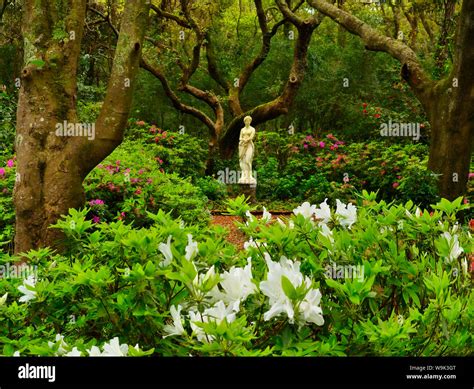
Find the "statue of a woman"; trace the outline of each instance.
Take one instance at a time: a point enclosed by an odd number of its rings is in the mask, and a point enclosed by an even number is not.
[[[245,127],[241,129],[239,143],[239,157],[242,174],[239,180],[239,184],[256,184],[256,180],[252,176],[252,164],[254,153],[254,145],[253,140],[255,136],[255,128],[250,126],[252,119],[249,115],[244,118]]]

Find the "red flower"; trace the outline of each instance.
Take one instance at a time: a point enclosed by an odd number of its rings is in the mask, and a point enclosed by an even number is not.
[[[367,110],[365,108],[363,111],[363,114],[367,114]]]
[[[469,227],[471,231],[474,231],[474,219],[471,219],[469,222]]]
[[[381,116],[381,115],[377,113],[377,114],[374,115],[375,118],[380,118]]]
[[[366,103],[364,103],[362,104],[364,109],[369,105]]]
[[[394,189],[398,188],[400,184],[398,182],[394,182],[392,185],[392,186]]]

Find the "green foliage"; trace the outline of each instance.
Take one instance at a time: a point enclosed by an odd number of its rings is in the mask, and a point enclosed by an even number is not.
[[[355,355],[406,356],[471,355],[473,351],[474,293],[465,255],[474,249],[467,227],[454,224],[453,215],[467,207],[458,200],[453,202],[441,201],[433,215],[416,210],[413,203],[397,206],[374,201],[375,195],[364,191],[359,201],[366,204],[357,208],[357,221],[348,229],[339,223],[338,210],[327,220],[330,236],[310,216],[294,215],[280,223],[244,216],[249,207],[241,197],[229,203],[229,211],[246,219],[238,225],[255,243],[242,253],[226,242],[221,229],[184,226],[162,211],[148,216],[155,222],[147,228],[137,229],[122,222],[94,224],[87,220],[87,210],[71,212],[54,226],[65,232],[65,254],[59,255],[48,249],[28,252],[28,265],[37,272],[37,282],[20,291],[23,280],[19,278],[0,278],[0,353],[11,356],[16,350],[22,355],[63,355],[74,347],[84,356],[94,348],[117,336],[122,344],[139,345],[139,350],[128,347],[128,355],[259,356],[268,355]],[[283,272],[272,286],[287,296],[287,308],[268,317],[274,303],[265,296],[275,274],[269,266],[285,266],[285,261],[292,266]],[[453,254],[452,248],[442,249],[436,242],[445,239],[446,231],[455,236],[462,251]],[[301,317],[315,307],[320,304],[324,321],[317,325]],[[19,264],[20,258],[4,256],[0,259],[1,266]],[[248,291],[237,305],[228,302],[229,296],[241,295],[243,289]],[[306,299],[315,290],[321,291],[321,302]],[[359,269],[353,275],[338,271],[339,267]],[[32,295],[28,302],[19,302],[20,296]],[[213,309],[214,320],[205,314]],[[229,289],[231,281],[238,287]]]
[[[198,188],[190,184],[190,179],[184,179],[173,173],[168,174],[164,172],[162,160],[156,156],[156,146],[152,144],[144,144],[140,141],[132,141],[124,143],[117,149],[101,164],[89,174],[84,184],[88,201],[101,200],[106,204],[92,204],[91,214],[96,220],[107,221],[117,220],[132,221],[137,226],[148,226],[151,221],[147,216],[148,212],[156,213],[160,209],[170,213],[174,217],[181,217],[185,223],[199,223],[206,225],[209,219],[209,213],[205,207],[207,199]]]

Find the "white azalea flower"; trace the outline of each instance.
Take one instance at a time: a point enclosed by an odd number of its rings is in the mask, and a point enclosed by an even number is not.
[[[60,356],[66,353],[67,351],[68,346],[64,340],[64,336],[57,334],[55,338],[55,342],[48,341],[48,345],[51,349],[52,348],[59,342],[59,347],[56,354]]]
[[[6,301],[8,296],[8,292],[4,294],[0,299],[0,306],[4,305]]]
[[[93,357],[102,356],[102,354],[100,350],[97,346],[92,346],[91,349],[87,350],[88,353],[90,357]]]
[[[190,311],[189,312],[190,323],[194,336],[195,334],[199,342],[207,342],[209,338],[210,341],[212,337],[213,336],[206,336],[206,335],[203,329],[195,324],[196,323],[208,322],[207,321],[200,312]]]
[[[293,210],[293,213],[296,215],[300,214],[304,216],[307,219],[311,219],[314,214],[315,214],[316,210],[316,206],[312,205],[308,202],[304,202],[304,203]]]
[[[249,220],[251,223],[253,220],[253,216],[249,210],[247,210],[245,214],[246,216]]]
[[[223,301],[218,301],[213,307],[209,308],[204,311],[204,316],[209,319],[214,320],[219,324],[224,320],[227,320],[229,323],[234,321],[237,315],[233,311],[232,307],[225,305]]]
[[[325,237],[329,239],[331,243],[334,243],[333,233],[332,231],[326,224],[322,223],[320,225],[321,228],[320,233]]]
[[[73,349],[69,352],[65,354],[64,355],[64,356],[73,357],[78,357],[82,355],[81,351],[78,350],[77,347],[73,347]]]
[[[265,312],[264,316],[264,320],[268,321],[272,318],[282,313],[286,313],[291,323],[294,321],[294,311],[292,303],[285,293],[282,286],[282,276],[287,277],[294,286],[297,287],[303,282],[303,277],[299,270],[300,263],[288,260],[286,257],[282,256],[279,263],[271,260],[269,255],[265,255],[265,260],[267,264],[268,268],[267,280],[260,283],[260,290],[269,298],[269,302],[271,306],[269,311]]]
[[[290,324],[295,322],[295,317],[300,325],[306,322],[311,322],[321,326],[324,322],[322,315],[322,311],[319,305],[321,296],[318,289],[310,289],[300,304],[297,312],[295,312],[292,301],[287,297],[283,289],[282,282],[282,276],[284,276],[290,281],[295,289],[304,284],[308,290],[311,286],[311,281],[308,277],[304,277],[300,271],[300,263],[297,261],[294,262],[282,256],[279,263],[271,260],[269,256],[264,256],[269,270],[267,276],[267,280],[260,283],[260,290],[269,298],[270,310],[264,313],[264,320],[268,321],[272,318],[284,313],[288,316]]]
[[[306,295],[304,300],[300,304],[299,310],[301,318],[304,322],[311,322],[317,325],[321,326],[325,323],[322,314],[322,310],[320,306],[319,307],[321,296],[319,289],[311,289]]]
[[[204,342],[212,341],[214,337],[210,335],[206,335],[203,329],[195,323],[204,323],[215,322],[219,324],[225,319],[229,323],[234,321],[236,317],[234,312],[233,314],[232,307],[226,307],[223,301],[218,301],[213,307],[206,309],[203,313],[191,311],[189,313],[191,327],[194,333],[199,341]]]
[[[232,267],[229,271],[224,272],[221,276],[220,286],[222,287],[223,291],[222,293],[217,286],[210,293],[212,297],[225,303],[230,305],[235,312],[239,311],[241,302],[246,300],[248,296],[256,292],[257,290],[256,286],[252,281],[251,262],[251,258],[248,258],[248,264],[243,268]]]
[[[181,312],[182,308],[179,304],[178,307],[173,306],[170,308],[170,312],[173,320],[173,325],[166,325],[164,326],[164,330],[168,335],[162,337],[165,338],[171,336],[178,335],[182,335],[186,333],[183,326],[181,316]]]
[[[337,208],[335,213],[338,217],[339,222],[341,225],[350,229],[352,225],[356,222],[357,218],[357,208],[352,204],[347,204],[347,206],[339,200],[336,200]]]
[[[159,244],[158,248],[160,252],[164,255],[165,259],[159,264],[164,267],[165,267],[170,265],[173,259],[173,255],[171,249],[171,242],[172,236],[170,235],[167,240],[167,244],[161,243]]]
[[[24,295],[20,297],[19,301],[22,302],[27,302],[32,300],[36,298],[36,292],[34,289],[35,286],[37,281],[35,275],[31,275],[23,281],[23,285],[19,286],[18,289],[20,292],[24,294]]]
[[[323,201],[325,202],[320,203],[319,209],[315,209],[315,216],[318,220],[320,224],[326,224],[330,221],[331,217],[331,210],[327,202],[327,198]]]
[[[446,240],[449,246],[450,250],[450,251],[447,258],[446,256],[446,262],[450,263],[454,260],[458,258],[464,251],[462,247],[461,247],[459,243],[458,236],[456,235],[452,235],[448,232],[444,232],[442,235]]]
[[[263,207],[263,212],[262,219],[260,219],[266,223],[267,223],[271,221],[272,217],[271,213],[267,211],[266,207]]]
[[[102,356],[127,356],[128,352],[128,346],[129,345],[125,344],[120,345],[118,336],[109,341],[111,342],[103,344],[103,351]]]
[[[188,261],[192,259],[198,252],[198,243],[194,241],[193,242],[193,238],[191,234],[189,234],[187,235],[188,239],[188,244],[185,249],[185,257]]]

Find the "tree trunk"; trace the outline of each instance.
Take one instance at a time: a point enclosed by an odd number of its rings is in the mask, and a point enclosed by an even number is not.
[[[146,21],[146,0],[127,1],[124,11],[124,20],[114,62],[121,70],[120,74],[112,74],[106,99],[101,112],[102,121],[97,123],[94,140],[86,136],[66,136],[56,133],[57,125],[66,123],[77,126],[76,101],[77,85],[76,76],[86,11],[86,0],[57,0],[54,4],[44,0],[26,0],[25,5],[24,24],[25,58],[17,114],[17,178],[14,195],[16,218],[15,252],[20,253],[46,246],[60,248],[61,232],[48,228],[71,208],[77,208],[84,204],[83,180],[98,161],[99,156],[105,158],[113,149],[110,144],[118,145],[130,106],[132,89],[122,91],[121,97],[113,99],[124,80],[133,81],[138,67],[139,53],[134,55],[138,41],[140,47]],[[141,28],[134,27],[138,20],[142,21]],[[57,31],[62,22],[65,30]],[[111,112],[110,104],[115,111]],[[127,21],[127,17],[134,21]]]

